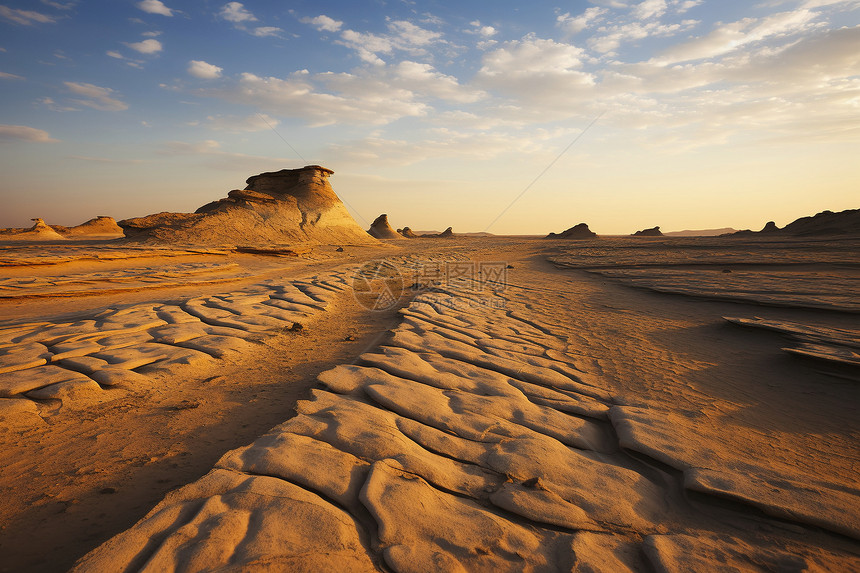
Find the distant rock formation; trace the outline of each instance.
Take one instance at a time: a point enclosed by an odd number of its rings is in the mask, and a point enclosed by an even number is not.
[[[664,232],[664,236],[671,237],[702,237],[719,236],[733,233],[739,230],[729,227],[727,228],[696,230],[687,230],[668,232]]]
[[[781,229],[772,221],[767,223],[761,231],[757,232],[749,230],[738,231],[725,236],[739,237],[754,236],[764,234],[797,237],[828,236],[836,236],[843,235],[860,236],[860,208],[838,212],[824,211],[813,216],[799,218]]]
[[[419,238],[449,238],[454,236],[452,229],[452,227],[448,227],[446,230],[440,233],[426,233],[418,235]]]
[[[401,238],[401,235],[396,232],[389,224],[387,214],[380,214],[373,222],[367,232],[373,237],[379,239],[384,239]]]
[[[304,243],[313,244],[331,243],[346,244],[372,243],[373,239],[355,222],[329,184],[328,177],[334,172],[316,164],[298,169],[287,169],[259,174],[247,179],[245,190],[232,190],[227,197],[202,206],[194,213],[162,213],[120,221],[119,225],[127,237],[134,240],[191,244],[221,245],[288,244]]]
[[[587,223],[580,223],[558,234],[554,233],[550,233],[546,238],[551,239],[584,239],[595,238],[598,236],[589,229]]]
[[[61,232],[66,235],[75,236],[123,236],[123,230],[112,217],[106,216],[98,216],[79,225],[67,229]]]
[[[800,218],[784,227],[781,232],[796,236],[850,235],[860,235],[860,208],[838,212],[824,211],[813,216]]]
[[[635,232],[632,236],[643,237],[660,237],[664,236],[661,231],[659,226],[655,226],[654,228],[646,229]]]
[[[62,241],[67,239],[50,226],[45,223],[41,218],[33,218],[34,226],[24,229],[17,228],[9,229],[3,229],[0,233],[0,240],[42,241]]]
[[[405,227],[402,229],[398,229],[397,232],[401,235],[406,238],[417,238],[418,236],[417,234],[412,231],[410,227]]]

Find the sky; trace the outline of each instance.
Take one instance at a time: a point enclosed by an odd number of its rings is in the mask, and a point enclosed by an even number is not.
[[[760,229],[770,219],[782,226],[801,216],[860,207],[860,0],[764,0],[757,2],[692,0],[490,1],[366,1],[0,0],[0,227],[26,227],[35,216],[54,224],[74,225],[101,214],[123,219],[164,211],[187,212],[245,186],[245,178],[261,172],[319,164],[334,170],[332,186],[363,227],[384,212],[395,228],[546,235],[585,221],[597,234],[624,234],[659,225],[664,231],[728,227]]]

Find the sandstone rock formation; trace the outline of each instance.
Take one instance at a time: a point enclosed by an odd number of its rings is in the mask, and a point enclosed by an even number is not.
[[[551,233],[545,238],[552,239],[584,239],[595,238],[598,236],[589,229],[587,223],[580,223],[566,230],[559,234]]]
[[[123,230],[112,217],[106,216],[98,216],[79,225],[70,228],[63,233],[72,236],[80,236],[84,235],[91,236],[123,236]]]
[[[425,232],[417,235],[417,237],[422,238],[446,238],[453,237],[454,235],[452,227],[448,227],[446,230],[440,233],[429,232]]]
[[[661,231],[659,226],[655,226],[654,228],[646,229],[635,232],[632,236],[645,237],[660,237],[664,236]]]
[[[401,235],[396,232],[389,224],[387,214],[380,214],[373,222],[367,232],[373,237],[379,239],[384,239],[401,238]]]
[[[799,218],[780,230],[773,221],[767,223],[761,231],[742,230],[726,236],[745,237],[762,234],[778,234],[784,236],[802,237],[819,236],[837,236],[841,235],[860,236],[860,209],[853,209],[835,213],[831,211],[824,211],[813,216]]]
[[[412,231],[410,227],[405,227],[402,229],[398,229],[397,232],[401,235],[406,238],[416,238],[420,235],[418,235]]]
[[[287,169],[259,174],[247,179],[245,190],[232,190],[227,197],[200,207],[195,213],[162,213],[120,221],[120,225],[128,238],[143,241],[214,245],[235,244],[293,244],[298,243],[317,244],[328,243],[351,244],[372,243],[373,239],[355,222],[329,184],[328,177],[334,172],[316,164],[298,169]]]
[[[61,241],[66,239],[40,218],[33,218],[34,225],[26,229],[3,229],[0,233],[0,240],[42,241]]]
[[[800,218],[784,227],[781,232],[794,236],[848,235],[860,235],[860,208],[838,212],[824,211],[813,216]]]

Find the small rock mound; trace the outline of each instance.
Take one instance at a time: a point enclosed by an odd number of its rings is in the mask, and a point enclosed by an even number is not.
[[[410,227],[405,227],[402,229],[398,229],[397,232],[401,235],[406,238],[416,238],[420,235],[418,235],[412,231]]]
[[[380,214],[373,222],[367,232],[373,237],[379,239],[384,239],[401,238],[401,235],[396,232],[389,224],[387,214]]]
[[[632,236],[645,237],[660,237],[664,236],[661,231],[659,226],[655,226],[654,228],[646,229],[635,232]]]
[[[769,221],[765,226],[760,232],[763,233],[777,232],[780,230],[776,225],[774,221]]]
[[[48,225],[40,218],[33,218],[34,225],[26,229],[9,229],[0,234],[0,240],[44,241],[61,241],[66,239]]]
[[[597,234],[591,231],[586,223],[580,223],[558,234],[554,233],[550,233],[546,238],[551,239],[585,239],[596,238]]]
[[[449,238],[454,236],[453,232],[452,227],[448,227],[446,230],[440,233],[426,233],[418,236],[421,238]]]
[[[73,236],[79,236],[83,235],[92,236],[123,236],[123,230],[112,217],[106,216],[98,216],[79,225],[70,228],[64,233]]]

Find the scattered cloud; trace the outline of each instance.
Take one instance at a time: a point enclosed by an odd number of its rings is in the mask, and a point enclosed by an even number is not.
[[[204,61],[196,60],[190,60],[187,70],[190,75],[202,79],[216,79],[222,76],[223,68],[208,63]]]
[[[342,28],[343,22],[334,19],[325,15],[320,15],[312,18],[308,17],[300,18],[300,22],[311,25],[319,31],[332,32],[332,33],[337,32]]]
[[[44,97],[37,100],[36,99],[36,103],[44,106],[53,111],[57,112],[61,112],[80,111],[80,108],[76,108],[71,106],[65,106],[57,104],[52,98],[48,97]]]
[[[238,2],[229,2],[223,6],[219,14],[220,17],[225,20],[235,24],[258,21],[258,19],[250,12],[246,9],[242,3]]]
[[[663,52],[657,59],[664,63],[670,63],[712,58],[732,52],[745,45],[776,37],[784,37],[813,28],[818,14],[806,9],[778,13],[762,18],[746,18],[733,22],[718,25],[708,34],[674,46]]]
[[[349,29],[343,31],[337,43],[354,50],[362,61],[376,65],[381,65],[385,63],[378,54],[390,55],[397,51],[402,51],[414,56],[423,56],[428,54],[427,50],[432,44],[444,42],[441,33],[425,29],[407,21],[390,21],[387,25],[389,33],[385,34],[362,33]]]
[[[25,78],[24,77],[17,75],[9,73],[4,72],[0,72],[0,79],[11,80],[22,80]]]
[[[633,7],[633,13],[634,17],[643,20],[658,18],[666,13],[668,6],[666,0],[645,0]]]
[[[253,29],[252,34],[258,37],[267,37],[278,36],[283,30],[277,27],[272,27],[257,27]]]
[[[56,22],[56,18],[37,12],[28,10],[14,9],[4,5],[0,5],[0,17],[17,24],[24,25],[31,25],[35,23],[52,23]]]
[[[54,143],[60,141],[51,137],[47,131],[22,125],[0,125],[0,140],[15,141],[22,141],[38,143]]]
[[[601,20],[608,10],[604,8],[594,6],[587,9],[581,14],[574,17],[567,13],[557,16],[557,25],[568,34],[578,34]]]
[[[239,132],[254,132],[265,131],[275,127],[280,123],[277,119],[265,114],[256,114],[244,117],[216,115],[207,117],[207,124],[209,128],[220,131]]]
[[[489,38],[493,36],[499,32],[492,26],[488,26],[482,25],[479,20],[476,20],[469,23],[473,28],[465,30],[466,33],[475,34],[479,35],[485,38]]]
[[[120,53],[116,51],[110,50],[105,52],[107,56],[117,59],[124,59],[124,56]]]
[[[137,7],[144,12],[152,14],[157,14],[169,17],[173,17],[173,10],[169,8],[159,0],[143,0],[137,3]]]
[[[162,43],[159,41],[151,38],[139,42],[129,43],[123,43],[129,48],[143,54],[154,54],[162,51],[163,47]]]
[[[78,104],[102,111],[120,111],[128,109],[128,105],[114,97],[115,91],[109,88],[101,87],[88,83],[64,82],[64,85],[73,93],[83,97],[83,99],[74,99],[73,101]]]
[[[152,38],[160,36],[163,33],[160,31],[148,31],[150,32],[146,32],[142,33],[142,36],[147,37],[152,37]]]
[[[73,8],[78,4],[78,0],[68,2],[66,3],[62,3],[50,0],[41,0],[41,3],[59,10],[69,10]]]

